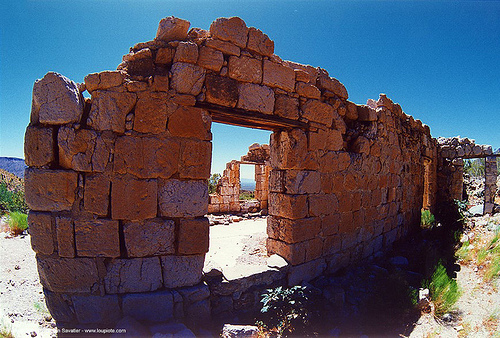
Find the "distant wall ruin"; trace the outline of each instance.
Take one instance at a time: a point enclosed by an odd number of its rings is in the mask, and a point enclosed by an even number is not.
[[[268,252],[279,254],[292,266],[288,273],[289,283],[307,280],[363,259],[385,248],[418,226],[422,206],[433,208],[437,199],[438,143],[431,137],[429,127],[403,112],[400,106],[383,95],[363,106],[349,102],[346,88],[323,69],[281,60],[274,52],[274,43],[258,29],[249,27],[239,18],[219,18],[211,24],[209,31],[197,28],[189,30],[189,22],[171,17],[161,20],[155,40],[133,46],[116,70],[90,74],[81,85],[55,73],[49,73],[35,83],[30,124],[26,131],[26,199],[30,208],[29,223],[33,249],[37,252],[38,269],[49,309],[58,322],[100,323],[113,322],[122,316],[157,322],[186,317],[202,321],[210,316],[210,292],[201,279],[204,256],[208,249],[208,201],[207,180],[211,173],[211,121],[271,130],[269,187]],[[81,93],[86,90],[91,99],[84,99]]]

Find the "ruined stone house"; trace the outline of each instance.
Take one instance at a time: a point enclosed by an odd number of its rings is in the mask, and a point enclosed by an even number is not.
[[[422,207],[432,209],[440,202],[458,197],[461,159],[470,154],[459,141],[438,141],[431,136],[429,127],[403,112],[402,108],[384,95],[363,105],[350,102],[346,88],[323,69],[282,60],[274,52],[274,44],[266,34],[236,18],[219,18],[212,23],[209,30],[189,27],[189,22],[169,16],[160,22],[156,39],[133,46],[116,70],[89,74],[80,85],[56,73],[49,73],[35,83],[30,124],[27,128],[25,141],[26,175],[26,199],[30,208],[29,223],[33,250],[37,253],[38,268],[50,313],[60,323],[112,323],[124,316],[156,322],[185,318],[207,319],[223,299],[235,308],[241,299],[229,289],[210,289],[204,282],[202,268],[209,241],[207,180],[211,172],[211,121],[273,131],[269,149],[269,164],[267,246],[268,254],[277,254],[287,260],[287,270],[276,270],[287,284],[299,283],[368,257],[392,244],[418,226]],[[491,147],[479,147],[469,142],[475,156],[487,157],[489,174],[495,165],[490,161]],[[89,100],[82,97],[85,90],[90,94]]]

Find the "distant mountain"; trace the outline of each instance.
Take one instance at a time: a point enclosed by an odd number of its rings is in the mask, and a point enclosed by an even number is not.
[[[24,160],[24,159],[8,157],[0,157],[0,169],[2,169],[11,173],[17,176],[17,177],[24,178],[24,170],[26,167]]]
[[[241,190],[255,191],[255,186],[256,185],[255,180],[252,179],[240,178]]]

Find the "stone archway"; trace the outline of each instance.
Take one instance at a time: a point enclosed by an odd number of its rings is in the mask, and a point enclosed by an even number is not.
[[[274,44],[267,35],[236,18],[220,18],[214,21],[208,31],[197,28],[189,30],[189,21],[169,17],[161,20],[155,40],[133,46],[116,70],[90,74],[80,86],[60,74],[50,73],[34,84],[31,120],[26,132],[26,199],[31,210],[29,218],[33,249],[37,252],[38,267],[48,306],[54,318],[61,323],[112,323],[124,315],[156,323],[186,317],[206,320],[210,314],[209,290],[202,282],[203,259],[208,249],[207,182],[210,173],[212,121],[271,130],[268,236],[268,252],[280,254],[291,266],[287,276],[289,284],[299,283],[371,255],[403,236],[418,223],[423,195],[423,173],[422,156],[434,157],[436,145],[427,126],[407,115],[383,94],[378,101],[369,100],[368,105],[349,103],[346,88],[322,69],[282,60],[274,54]],[[83,99],[83,90],[90,92],[91,99]]]

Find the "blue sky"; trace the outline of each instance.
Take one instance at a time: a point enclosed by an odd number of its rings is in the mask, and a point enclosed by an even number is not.
[[[378,93],[385,93],[394,101],[400,103],[404,111],[429,125],[433,136],[467,136],[482,144],[491,144],[495,149],[500,147],[500,1],[304,1],[161,1],[73,0],[29,1],[18,0],[0,2],[0,156],[23,157],[23,133],[29,121],[32,85],[48,71],[57,71],[77,82],[82,82],[85,74],[116,68],[132,44],[153,39],[160,19],[172,15],[189,20],[192,27],[208,28],[216,17],[240,16],[248,25],[262,29],[275,43],[275,53],[284,59],[322,67],[346,85],[351,101],[364,104],[368,98],[378,98]],[[252,142],[268,143],[269,132],[213,124],[213,172],[221,172],[228,161],[241,156]],[[252,177],[251,173],[243,172],[241,177]]]

